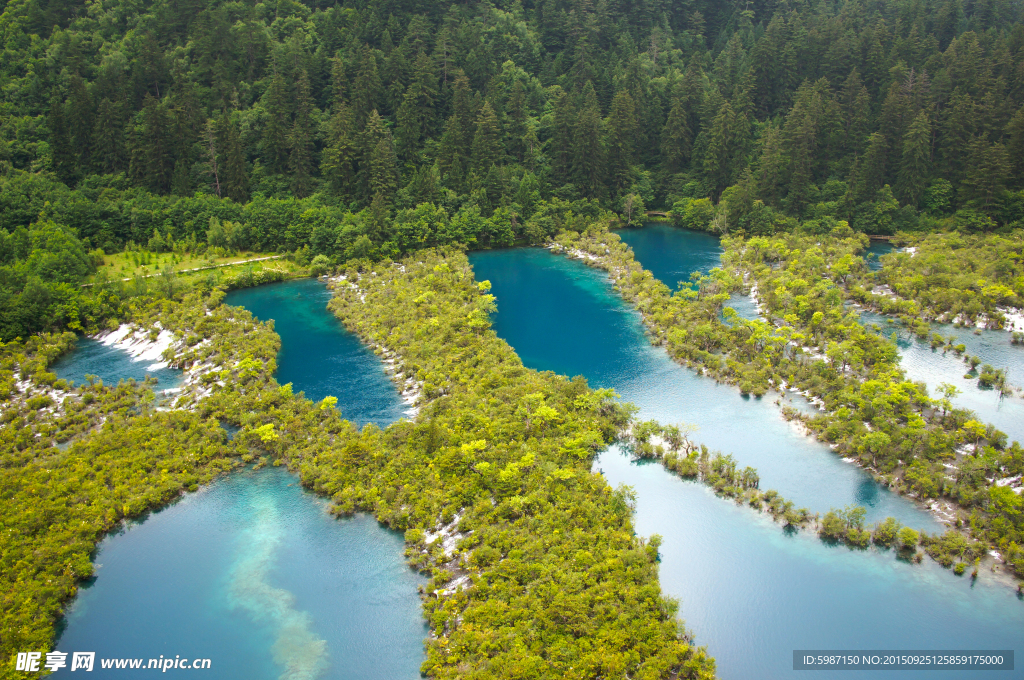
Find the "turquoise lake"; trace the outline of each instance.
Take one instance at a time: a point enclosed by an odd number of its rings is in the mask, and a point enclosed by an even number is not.
[[[897,560],[891,552],[827,545],[808,532],[788,533],[766,516],[718,497],[698,483],[681,480],[657,464],[637,464],[613,446],[594,463],[613,486],[626,483],[637,491],[636,525],[640,535],[662,534],[660,574],[665,592],[681,600],[680,615],[717,661],[720,678],[803,678],[791,668],[794,649],[1011,649],[1019,646],[1024,625],[1024,604],[1006,584],[985,573],[974,583],[926,560],[917,566]],[[735,456],[740,464],[759,468],[762,489],[773,488],[815,512],[854,503],[867,507],[870,522],[892,514],[908,525],[933,531],[942,528],[923,510],[872,482],[860,469],[842,461],[827,448],[802,435],[783,420],[773,398],[744,399],[733,386],[720,385],[672,362],[665,352],[648,344],[638,315],[622,302],[601,272],[538,248],[474,253],[469,257],[478,279],[491,281],[498,306],[494,327],[531,368],[587,377],[592,386],[611,387],[641,408],[641,417],[700,425],[693,438]],[[906,678],[904,673],[846,671],[841,677]],[[955,677],[1020,677],[1006,672],[957,673]],[[698,254],[695,259],[715,267],[714,259]]]
[[[337,406],[348,420],[361,424],[372,422],[382,427],[400,419],[409,407],[403,403],[396,389],[385,373],[379,359],[350,332],[325,308],[332,295],[323,282],[309,278],[233,291],[226,296],[225,304],[244,307],[261,320],[275,320],[275,330],[281,337],[282,346],[277,360],[278,366],[276,377],[280,384],[292,383],[295,391],[303,391],[306,397],[316,401],[330,395],[339,398]]]
[[[385,529],[368,515],[338,520],[327,512],[325,500],[302,489],[295,476],[280,468],[235,472],[104,539],[96,550],[96,577],[83,587],[69,610],[56,648],[62,651],[95,651],[98,657],[151,658],[163,656],[212,659],[210,678],[235,680],[389,679],[418,677],[427,630],[417,590],[426,580],[405,565],[403,535]],[[329,295],[324,285],[312,279],[248,289],[227,302],[246,305],[263,320],[274,319],[283,341],[278,378],[311,397],[337,396],[344,415],[355,422],[385,425],[401,416],[403,403],[377,359],[324,308]],[[91,358],[79,348],[65,359],[68,374],[97,373]],[[125,352],[104,356],[112,381],[130,360]],[[97,668],[93,677],[130,677],[130,672]],[[169,675],[187,675],[192,671],[171,669]],[[56,675],[73,677],[67,669]]]
[[[831,508],[854,504],[867,507],[870,522],[892,515],[906,524],[934,532],[942,529],[930,514],[874,482],[864,471],[833,454],[827,447],[800,433],[794,424],[786,422],[776,401],[781,395],[770,393],[761,399],[741,396],[737,388],[707,379],[673,361],[663,349],[650,346],[638,314],[625,306],[602,272],[539,248],[473,253],[470,258],[478,279],[491,281],[499,310],[494,320],[495,331],[512,345],[528,367],[574,376],[583,374],[594,387],[613,387],[623,399],[640,406],[642,418],[653,418],[662,423],[690,423],[699,426],[692,439],[736,457],[741,466],[753,466],[759,470],[762,489],[775,489],[801,507],[822,513]],[[793,405],[807,405],[802,399]]]
[[[880,258],[895,251],[895,247],[889,241],[883,240],[872,240],[868,247],[862,255],[866,262],[869,270],[874,271],[878,271],[883,267]]]
[[[127,352],[90,338],[78,337],[75,349],[53,363],[49,369],[60,378],[79,384],[84,383],[87,375],[94,375],[102,379],[107,385],[116,385],[120,380],[132,380],[141,381],[150,376],[157,380],[154,390],[161,394],[163,390],[178,388],[182,380],[182,370],[162,366],[154,369],[152,362],[134,360]]]
[[[1003,396],[996,390],[979,386],[976,372],[970,374],[970,366],[952,350],[932,349],[929,339],[919,339],[896,320],[881,314],[860,310],[861,322],[871,327],[876,325],[881,333],[889,337],[895,334],[902,366],[911,380],[923,382],[927,385],[931,396],[938,397],[938,384],[947,383],[959,388],[960,394],[951,400],[955,406],[973,410],[983,422],[990,423],[1007,434],[1009,439],[1024,443],[1024,400],[1018,394]],[[980,357],[982,365],[987,364],[1006,371],[1007,382],[1017,388],[1024,387],[1024,347],[1011,345],[1011,334],[1003,330],[980,330],[933,323],[930,331],[946,338],[956,337],[954,344],[964,344],[967,348],[966,354]]]

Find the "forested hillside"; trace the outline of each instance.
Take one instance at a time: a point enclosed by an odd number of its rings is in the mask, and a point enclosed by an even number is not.
[[[37,330],[32,309],[81,306],[76,292],[56,288],[82,280],[92,250],[119,251],[132,241],[155,250],[213,245],[262,250],[309,249],[337,261],[354,256],[392,256],[421,246],[452,242],[481,247],[542,240],[564,227],[569,215],[614,210],[632,221],[645,209],[670,208],[685,226],[764,234],[795,228],[826,232],[840,219],[869,234],[948,228],[982,231],[1019,226],[1024,216],[1024,37],[1020,5],[1009,0],[858,2],[565,1],[439,3],[419,1],[269,3],[169,0],[139,3],[0,0],[0,214],[4,336]],[[56,275],[32,253],[40,248],[70,253]]]

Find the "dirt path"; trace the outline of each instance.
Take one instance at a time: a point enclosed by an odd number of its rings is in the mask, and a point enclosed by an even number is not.
[[[249,263],[283,258],[286,255],[275,255],[256,258],[235,262],[225,263],[187,269],[173,272],[175,274],[181,274],[232,266]],[[162,275],[158,273],[143,276],[142,278],[149,278]],[[95,285],[95,283],[83,283],[80,287],[87,287]],[[135,277],[129,277],[120,279],[122,281],[131,281]]]

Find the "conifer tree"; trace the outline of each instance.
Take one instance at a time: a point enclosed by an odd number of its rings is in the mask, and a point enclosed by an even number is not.
[[[397,160],[392,139],[390,133],[386,133],[376,144],[370,156],[370,188],[375,200],[379,196],[389,207],[399,186],[399,174]]]
[[[681,86],[674,88],[666,123],[661,132],[661,158],[663,167],[670,172],[679,172],[689,160],[692,147],[693,138],[684,98],[681,91]]]
[[[844,129],[843,147],[846,152],[858,153],[862,151],[867,141],[870,123],[870,96],[867,89],[863,84],[858,72],[855,67],[847,76],[840,97],[840,105]]]
[[[243,149],[237,124],[226,111],[220,118],[217,132],[218,146],[222,155],[222,160],[220,164],[222,191],[223,195],[239,203],[244,203],[248,198],[248,174],[246,166],[245,154]]]
[[[161,102],[151,95],[147,95],[144,100],[142,110],[139,115],[140,123],[137,127],[132,153],[133,174],[154,193],[165,194],[171,190],[175,161],[172,151],[173,120]]]
[[[453,85],[452,114],[457,135],[458,153],[464,164],[469,161],[474,130],[473,126],[475,117],[471,88],[467,77],[461,73],[457,73]]]
[[[572,156],[573,178],[575,183],[587,197],[596,198],[602,194],[602,183],[604,178],[605,154],[602,145],[602,120],[593,83],[588,80],[582,92],[579,112],[573,129],[572,146]]]
[[[262,137],[263,147],[262,161],[271,173],[282,173],[287,169],[289,146],[288,136],[291,127],[289,99],[283,75],[278,69],[273,75],[264,98],[264,108],[267,114],[267,118]]]
[[[966,174],[960,186],[960,200],[985,211],[993,211],[998,204],[1005,187],[1011,168],[1010,161],[1005,148],[1002,144],[991,144],[982,137],[973,139],[969,147]]]
[[[55,173],[62,181],[69,184],[75,181],[76,175],[76,159],[72,148],[66,120],[64,114],[64,104],[59,98],[55,97],[51,100],[47,123],[50,133],[50,145],[52,166]]]
[[[527,133],[527,120],[528,116],[525,89],[519,78],[514,82],[509,103],[506,149],[520,162],[524,161],[525,147],[524,139]]]
[[[461,135],[455,115],[449,117],[442,135],[438,151],[437,164],[440,175],[448,187],[457,190],[461,189],[463,173],[465,169],[465,160],[460,156],[459,147],[459,142]]]
[[[93,164],[94,169],[101,173],[111,173],[122,172],[125,168],[124,125],[121,115],[121,107],[104,97],[99,103],[94,127],[92,132]]]
[[[331,71],[332,103],[347,99],[349,87],[347,73],[344,61],[339,55],[331,59]]]
[[[622,90],[614,96],[606,123],[607,135],[608,171],[613,188],[617,191],[622,191],[629,186],[630,167],[635,157],[637,127],[636,112],[633,99],[628,91]]]
[[[432,65],[425,53],[421,53],[416,62],[415,75],[406,92],[397,113],[398,127],[398,146],[403,157],[411,158],[419,147],[422,140],[432,133],[434,125],[436,90],[436,79],[432,70]]]
[[[716,196],[729,184],[732,168],[732,156],[737,143],[737,118],[729,102],[724,102],[713,122],[709,133],[707,149],[704,156],[704,172],[710,186],[714,187],[714,192]]]
[[[864,155],[857,163],[851,185],[854,201],[858,203],[863,203],[874,199],[878,190],[885,184],[888,142],[882,133],[877,132],[870,134]]]
[[[571,181],[573,145],[573,123],[576,117],[576,113],[569,96],[563,91],[561,87],[556,85],[551,88],[550,98],[553,110],[553,129],[551,133],[550,152],[553,173],[558,183],[562,184]]]
[[[382,86],[374,53],[368,45],[363,45],[360,55],[360,59],[357,74],[353,85],[352,104],[356,119],[356,125],[362,127],[369,118],[371,113],[383,106]]]
[[[204,128],[204,134],[203,138],[207,159],[207,165],[208,171],[211,177],[211,187],[214,194],[218,197],[222,197],[222,192],[218,157],[217,140],[215,129],[215,123],[213,119],[209,119]]]
[[[353,116],[351,110],[341,97],[335,97],[332,116],[328,124],[326,145],[323,151],[321,166],[321,174],[328,182],[332,190],[338,195],[351,199],[354,190],[355,166],[357,158],[357,149],[355,141]]]
[[[757,172],[755,178],[759,196],[768,205],[774,207],[780,207],[781,192],[784,170],[784,160],[782,150],[781,132],[776,125],[769,124],[763,132],[761,144],[761,151],[757,165]]]
[[[299,197],[304,197],[311,193],[313,184],[312,174],[314,166],[314,137],[313,106],[308,75],[305,69],[300,69],[295,89],[294,104],[294,118],[289,137],[289,167],[292,191]]]
[[[921,110],[903,137],[902,153],[896,191],[900,199],[906,203],[916,206],[926,186],[931,158],[931,126],[927,113]]]
[[[369,208],[368,231],[368,235],[373,242],[383,242],[389,224],[390,216],[390,211],[389,202],[382,191],[378,191],[374,195]]]
[[[477,173],[482,175],[488,172],[492,165],[499,165],[503,162],[504,156],[501,127],[496,115],[489,101],[485,101],[477,118],[475,133],[473,141],[473,166]]]
[[[1011,168],[1015,186],[1019,188],[1024,184],[1024,106],[1022,106],[1011,119],[1006,128],[1006,132],[1008,137],[1007,152],[1012,164]]]
[[[92,163],[93,150],[92,145],[92,135],[95,124],[94,120],[92,99],[85,82],[80,76],[76,75],[71,78],[70,93],[66,114],[68,128],[79,168],[88,168]]]

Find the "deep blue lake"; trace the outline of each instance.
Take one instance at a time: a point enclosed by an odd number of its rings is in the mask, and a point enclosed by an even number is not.
[[[104,539],[96,550],[96,579],[81,589],[68,614],[56,648],[63,652],[94,651],[98,658],[146,658],[166,657],[211,658],[211,677],[233,680],[390,679],[418,677],[427,630],[416,589],[426,581],[404,564],[404,539],[367,516],[339,520],[327,513],[325,500],[302,489],[295,476],[280,468],[235,472]],[[262,319],[275,319],[283,343],[278,379],[311,397],[336,396],[343,415],[356,422],[386,425],[400,417],[404,405],[378,360],[325,309],[329,295],[324,285],[312,279],[248,289],[227,302],[247,306]],[[108,382],[133,367],[126,352],[109,348],[98,365],[88,342],[64,359],[66,375],[97,374]],[[131,677],[130,670],[100,670],[98,661],[94,677]],[[191,670],[170,670],[169,675],[188,675]]]
[[[788,533],[765,516],[717,496],[698,483],[681,480],[657,464],[636,464],[613,446],[594,463],[613,486],[624,483],[637,490],[637,532],[663,535],[660,574],[664,592],[681,600],[680,615],[717,660],[720,678],[803,678],[791,668],[794,649],[968,648],[987,649],[1020,647],[1024,605],[1006,584],[985,573],[974,584],[926,560],[918,566],[899,561],[888,551],[827,545],[808,532]],[[531,368],[587,377],[592,386],[611,387],[641,408],[640,417],[699,424],[695,439],[734,455],[741,464],[759,468],[762,489],[774,488],[815,512],[854,503],[867,506],[870,522],[892,514],[908,525],[935,531],[941,527],[922,509],[878,486],[855,466],[843,462],[826,447],[802,435],[783,420],[772,398],[744,399],[733,386],[720,385],[672,362],[665,352],[648,344],[638,315],[621,302],[602,272],[538,248],[474,253],[470,258],[478,280],[490,280],[499,305],[494,327]],[[903,672],[847,672],[841,677],[904,678]],[[1017,677],[1010,673],[986,672],[955,677]]]
[[[666,224],[657,223],[647,225],[642,228],[621,229],[615,232],[621,240],[632,248],[636,259],[658,279],[667,285],[672,291],[678,290],[680,284],[689,282],[692,271],[706,274],[712,269],[721,265],[722,248],[718,238],[710,234],[677,228]],[[740,317],[753,320],[760,317],[755,302],[750,296],[739,293],[733,293],[725,306],[733,308]],[[684,239],[679,238],[681,234],[685,235]]]
[[[303,391],[308,398],[318,401],[330,395],[338,398],[338,407],[346,419],[361,424],[372,422],[382,427],[400,419],[408,408],[387,376],[379,359],[350,332],[326,308],[332,294],[323,282],[308,278],[233,291],[225,297],[225,304],[244,307],[262,321],[275,320],[275,330],[281,337],[282,346],[277,360],[278,366],[276,377],[280,384],[292,383],[295,391]]]

